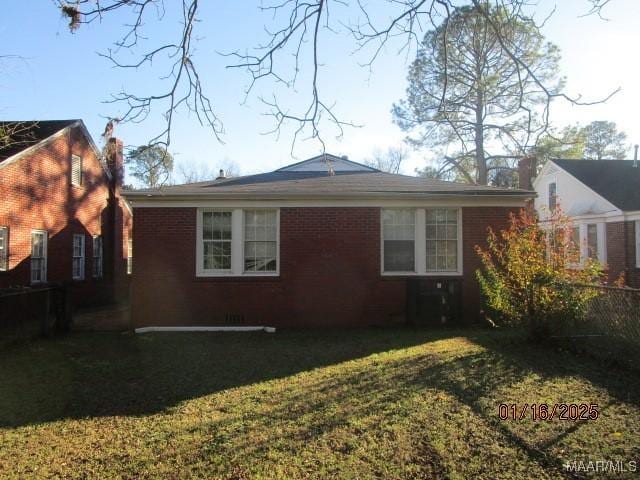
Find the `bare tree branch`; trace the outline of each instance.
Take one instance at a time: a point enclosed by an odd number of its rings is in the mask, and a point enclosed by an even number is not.
[[[171,141],[171,132],[175,113],[182,108],[194,113],[200,124],[209,127],[219,141],[224,131],[222,122],[214,112],[210,99],[205,93],[199,74],[193,59],[193,32],[199,5],[198,0],[182,0],[181,7],[182,27],[175,42],[163,44],[140,54],[135,62],[122,62],[117,55],[123,49],[130,50],[138,44],[146,15],[151,10],[155,12],[160,21],[166,13],[163,0],[80,0],[70,4],[63,0],[54,0],[64,14],[70,18],[70,28],[75,31],[81,25],[101,20],[103,15],[121,9],[129,9],[134,19],[123,37],[114,43],[116,48],[100,55],[106,58],[116,67],[126,69],[138,69],[157,60],[169,62],[168,70],[160,79],[166,89],[154,94],[139,94],[123,91],[114,95],[106,103],[125,106],[125,111],[118,121],[138,123],[146,119],[153,108],[157,105],[164,110],[165,128],[148,141],[149,145],[157,145],[168,146]]]
[[[372,3],[359,0],[352,4],[344,0],[273,0],[271,4],[259,7],[260,11],[270,14],[275,27],[265,26],[267,41],[248,50],[237,50],[224,55],[236,61],[227,68],[247,70],[250,80],[244,96],[251,94],[257,84],[269,81],[305,96],[298,106],[287,107],[275,92],[259,98],[274,121],[273,133],[279,135],[285,125],[293,125],[292,150],[300,136],[317,140],[324,150],[324,124],[332,125],[338,137],[343,135],[345,126],[359,126],[343,119],[335,110],[335,104],[323,96],[321,82],[324,33],[337,34],[337,26],[345,26],[356,45],[356,52],[367,57],[360,64],[370,68],[389,45],[408,56],[417,48],[425,32],[432,28],[442,27],[448,36],[448,23],[454,11],[465,5],[483,5],[505,9],[514,21],[526,19],[539,30],[553,12],[536,25],[529,14],[536,6],[529,0],[382,0]],[[141,122],[155,109],[160,108],[164,115],[166,128],[153,137],[149,143],[168,145],[175,113],[181,109],[193,112],[201,124],[208,126],[219,141],[224,131],[222,123],[214,111],[211,100],[206,94],[194,60],[193,33],[199,7],[199,0],[183,0],[167,3],[162,0],[53,0],[70,22],[69,27],[74,31],[83,25],[102,20],[104,16],[117,11],[125,12],[129,19],[125,33],[104,56],[117,68],[137,69],[153,64],[169,64],[161,78],[162,90],[151,94],[123,91],[113,96],[108,103],[125,106],[122,121]],[[517,74],[517,82],[532,82],[537,85],[539,94],[548,98],[543,117],[545,126],[549,121],[549,106],[554,99],[562,99],[576,105],[589,105],[604,101],[616,92],[594,102],[550,89],[523,57],[506,42],[501,27],[494,24],[494,31],[505,54],[510,56]],[[174,8],[176,4],[181,5],[181,28],[174,41],[157,42],[148,50],[137,54],[133,62],[125,62],[120,54],[123,50],[137,50],[142,44],[144,23],[152,14],[159,20],[165,19],[166,9]],[[591,5],[591,13],[600,13],[611,0],[584,0]],[[446,83],[439,96],[442,104],[450,86]],[[353,10],[360,16],[354,21],[347,17]],[[529,127],[534,120],[532,111],[526,121]],[[305,83],[304,88],[298,89],[301,77]],[[334,8],[341,10],[335,18]],[[451,113],[443,110],[443,114],[451,117]],[[537,136],[547,133],[545,128]],[[526,143],[536,143],[531,139]]]

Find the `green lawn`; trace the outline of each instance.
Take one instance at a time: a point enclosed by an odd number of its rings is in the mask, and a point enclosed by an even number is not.
[[[77,334],[15,346],[0,352],[0,478],[58,477],[63,478],[307,478],[516,479],[569,478],[561,466],[566,460],[640,460],[640,382],[637,374],[602,366],[567,352],[532,347],[504,333],[480,330],[440,331],[401,329],[371,329],[335,331],[284,331],[273,334],[254,333],[176,334]],[[497,406],[501,403],[596,403],[601,417],[591,421],[501,421]]]

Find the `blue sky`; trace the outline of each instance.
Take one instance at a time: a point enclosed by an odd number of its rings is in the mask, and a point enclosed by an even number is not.
[[[120,114],[118,107],[100,103],[124,88],[135,91],[162,90],[158,77],[161,72],[148,68],[125,72],[114,68],[95,52],[106,51],[122,30],[123,17],[116,15],[99,23],[83,26],[73,35],[67,30],[67,24],[50,1],[30,2],[26,9],[24,0],[5,0],[0,28],[1,54],[18,55],[21,59],[6,59],[0,65],[0,119],[37,119],[82,118],[97,141],[106,121],[102,116]],[[234,162],[246,173],[269,170],[317,154],[320,147],[316,142],[299,142],[291,156],[291,129],[285,129],[279,137],[261,134],[273,128],[273,119],[264,115],[265,107],[258,101],[258,95],[270,96],[276,90],[284,103],[296,107],[307,86],[302,76],[298,94],[285,91],[271,82],[263,83],[244,104],[244,90],[250,78],[243,71],[224,69],[228,61],[217,53],[250,47],[265,41],[263,25],[271,22],[271,17],[257,10],[258,2],[202,2],[196,33],[199,39],[194,59],[213,104],[225,127],[224,144],[219,143],[211,133],[185,111],[176,118],[171,148],[177,163],[204,165],[217,169],[226,159]],[[591,99],[601,98],[619,86],[622,91],[604,105],[575,107],[557,102],[552,109],[552,119],[559,127],[578,122],[585,124],[594,120],[613,120],[628,134],[630,143],[640,143],[640,87],[640,63],[637,59],[637,50],[640,45],[640,0],[613,0],[605,11],[608,22],[595,17],[579,18],[587,9],[587,0],[562,0],[544,30],[548,39],[559,46],[562,53],[561,74],[567,77],[567,92]],[[404,134],[393,124],[390,112],[392,104],[402,98],[406,87],[407,58],[391,45],[374,65],[371,73],[358,65],[367,58],[363,55],[351,55],[355,46],[343,28],[343,33],[323,35],[320,84],[326,98],[336,102],[335,110],[341,118],[362,125],[358,128],[347,128],[342,140],[335,139],[331,127],[324,131],[329,151],[361,162],[376,150],[401,144]],[[157,110],[145,123],[120,125],[115,133],[129,145],[143,144],[162,128]],[[170,11],[162,22],[148,21],[144,33],[151,39],[170,39],[172,16]],[[426,163],[429,152],[414,152],[403,168],[407,174]],[[551,0],[540,0],[538,10],[542,17],[555,5]]]

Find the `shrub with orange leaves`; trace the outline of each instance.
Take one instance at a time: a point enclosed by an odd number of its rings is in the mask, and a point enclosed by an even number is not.
[[[544,222],[539,222],[533,213],[523,209],[518,215],[512,214],[508,228],[497,233],[490,229],[486,249],[476,245],[476,251],[481,259],[483,268],[476,273],[487,309],[487,318],[494,323],[525,327],[533,337],[543,337],[568,327],[581,318],[588,302],[595,295],[587,289],[572,288],[571,284],[589,284],[598,283],[602,276],[602,268],[596,260],[590,258],[580,261],[580,247],[572,239],[572,226],[570,220],[558,209]]]

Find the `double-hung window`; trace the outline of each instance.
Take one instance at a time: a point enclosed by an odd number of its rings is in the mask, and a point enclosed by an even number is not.
[[[550,212],[556,211],[555,210],[557,206],[557,186],[556,182],[552,182],[548,184],[548,207]]]
[[[415,209],[383,209],[381,214],[382,232],[382,273],[387,275],[400,274],[437,275],[460,275],[462,271],[461,244],[461,210],[457,208],[417,208]]]
[[[205,211],[202,216],[203,269],[207,271],[231,272],[232,266],[231,260],[232,248],[232,211]]]
[[[414,209],[391,209],[382,211],[383,260],[385,272],[415,272],[415,218],[416,214]]]
[[[277,264],[277,215],[275,210],[244,210],[244,272],[275,272]]]
[[[34,230],[31,234],[31,283],[35,284],[46,282],[47,264],[47,232],[42,230]]]
[[[635,221],[635,243],[636,263],[636,267],[640,269],[640,220],[636,220],[638,221]]]
[[[458,210],[450,208],[439,208],[435,209],[426,209],[426,268],[427,272],[456,272],[458,269]]]
[[[85,236],[82,234],[73,234],[72,272],[72,276],[73,280],[83,280],[85,273]]]
[[[133,245],[132,240],[130,237],[127,242],[127,274],[132,274],[133,254]]]
[[[9,257],[8,253],[9,243],[9,231],[8,227],[4,226],[0,226],[0,271],[4,271],[8,270],[9,264]]]
[[[279,211],[275,209],[252,209],[230,208],[228,209],[202,209],[198,211],[196,275],[203,276],[279,275]]]
[[[597,224],[587,224],[587,239],[586,243],[587,247],[587,254],[588,258],[594,259],[598,260],[598,228]]]
[[[94,278],[102,278],[103,274],[103,241],[102,236],[98,235],[93,237],[92,253],[93,257],[93,270],[92,268]]]

